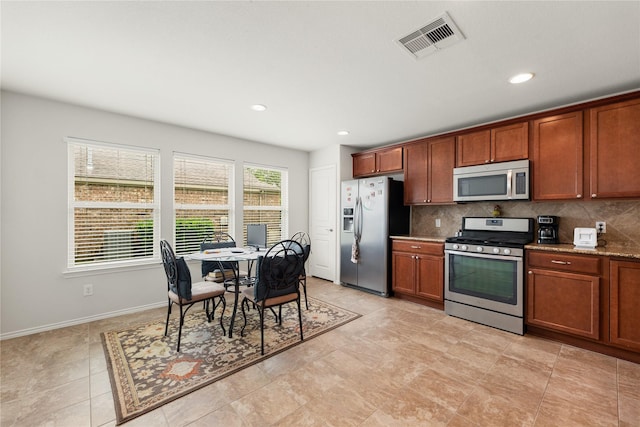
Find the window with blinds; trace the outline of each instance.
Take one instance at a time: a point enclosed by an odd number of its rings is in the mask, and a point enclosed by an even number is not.
[[[246,244],[246,234],[247,224],[267,224],[267,246],[272,245],[285,238],[288,232],[288,175],[287,170],[254,165],[244,165],[243,200],[243,244]]]
[[[159,217],[159,151],[127,147],[72,138],[67,138],[69,158],[69,239],[68,268],[82,267],[95,268],[108,264],[136,263],[142,261],[159,259],[159,252],[154,245],[158,235]]]
[[[231,161],[174,153],[174,187],[175,225],[175,252],[179,254],[185,254],[199,251],[201,242],[209,237],[214,233],[227,233],[233,229],[233,187],[234,163]]]

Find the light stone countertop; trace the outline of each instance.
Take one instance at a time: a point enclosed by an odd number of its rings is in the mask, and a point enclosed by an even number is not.
[[[573,244],[557,244],[553,245],[549,244],[541,244],[533,243],[524,246],[526,250],[540,250],[556,252],[593,255],[630,258],[635,259],[640,259],[640,247],[635,247],[624,246],[613,244],[609,244],[605,246],[600,246],[593,249],[576,248]]]
[[[542,244],[532,243],[524,246],[526,250],[540,250],[556,252],[593,255],[617,257],[636,259],[640,259],[640,247],[634,247],[611,244],[604,246],[600,246],[593,249],[576,248],[573,244]],[[445,242],[446,237],[421,236],[415,235],[393,235],[389,238],[396,239],[441,243]]]
[[[440,243],[444,243],[446,238],[447,237],[442,237],[420,236],[416,236],[398,235],[394,235],[389,237],[392,239],[398,239],[429,242]]]

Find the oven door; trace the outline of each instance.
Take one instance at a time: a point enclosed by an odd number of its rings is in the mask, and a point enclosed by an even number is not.
[[[445,299],[485,309],[520,317],[524,315],[523,296],[523,258],[519,256],[506,256],[461,252],[453,250],[445,250]]]

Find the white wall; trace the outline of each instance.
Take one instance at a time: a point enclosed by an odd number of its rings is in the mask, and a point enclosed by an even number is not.
[[[345,180],[352,179],[352,159],[351,154],[359,151],[354,148],[341,145],[334,145],[323,149],[313,151],[310,156],[310,168],[318,168],[332,165],[335,166],[336,174],[335,178],[337,201],[336,223],[333,228],[336,230],[336,258],[335,262],[336,268],[334,283],[340,283],[340,231],[341,211],[340,203],[341,181]]]
[[[10,92],[1,92],[2,141],[0,158],[1,164],[0,237],[1,311],[0,338],[7,338],[100,318],[166,303],[166,280],[160,263],[151,267],[80,274],[65,274],[67,243],[67,146],[63,141],[64,137],[71,136],[114,143],[159,149],[161,158],[162,237],[172,239],[172,152],[177,151],[236,160],[236,206],[242,206],[242,161],[284,167],[289,169],[290,210],[289,233],[308,229],[308,153],[106,112]],[[94,285],[94,296],[83,297],[83,285],[90,283]],[[241,211],[237,208],[236,237],[242,233]],[[199,270],[199,264],[190,264],[193,274]]]

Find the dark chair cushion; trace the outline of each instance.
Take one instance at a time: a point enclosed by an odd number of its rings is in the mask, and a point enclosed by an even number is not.
[[[259,257],[257,264],[257,273],[256,284],[254,287],[254,295],[255,301],[260,301],[266,298],[271,298],[296,292],[299,284],[299,276],[303,268],[303,264],[299,255],[288,255],[284,257],[277,256],[275,257]]]
[[[191,300],[192,298],[192,282],[191,278],[190,271],[184,257],[179,257],[181,258],[176,259],[177,275],[177,283],[178,289],[175,289],[175,286],[171,285],[171,290],[182,298],[184,299]]]

